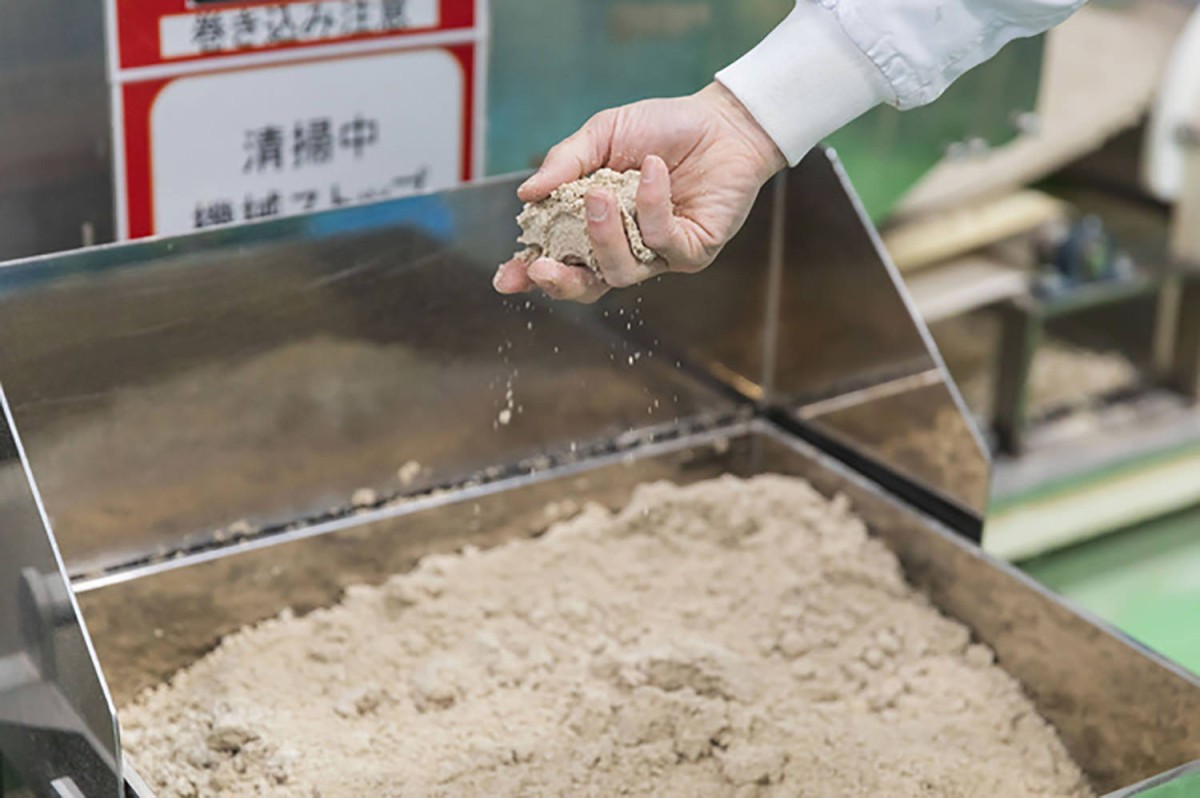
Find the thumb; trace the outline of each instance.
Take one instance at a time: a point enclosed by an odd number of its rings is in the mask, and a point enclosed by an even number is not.
[[[605,111],[592,117],[580,130],[551,149],[538,170],[518,188],[518,195],[524,202],[535,202],[546,198],[559,186],[590,174],[607,163],[611,149],[611,142],[615,125],[615,112]]]

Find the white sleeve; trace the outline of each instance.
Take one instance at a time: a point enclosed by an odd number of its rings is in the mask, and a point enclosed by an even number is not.
[[[1044,32],[1069,17],[1086,0],[799,0],[795,9],[761,44],[717,75],[717,79],[739,98],[793,164],[823,138],[882,101],[905,109],[932,102],[961,74],[988,59],[1011,40]]]

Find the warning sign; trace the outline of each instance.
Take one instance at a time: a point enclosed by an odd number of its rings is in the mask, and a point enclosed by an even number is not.
[[[164,60],[194,56],[252,51],[280,45],[344,40],[366,34],[385,34],[437,28],[440,20],[438,0],[362,0],[358,2],[343,2],[339,0],[317,0],[276,5],[257,6],[235,9],[199,10],[162,17],[160,21],[160,55]]]
[[[475,0],[292,0],[288,2],[273,2],[226,0],[109,0],[110,66],[114,72],[185,60],[213,61],[266,50],[278,52],[320,44],[374,41],[387,38],[458,32],[477,33],[483,29],[482,3]]]
[[[483,34],[477,29],[417,35],[412,31],[436,29],[447,22],[478,21],[473,3],[442,0],[316,0],[288,3],[174,2],[141,0],[138,7],[161,6],[172,12],[137,16],[155,40],[157,62],[114,69],[112,86],[119,237],[126,238],[174,234],[313,211],[450,187],[477,174],[481,136],[477,115],[483,83],[477,53]],[[331,28],[305,26],[314,14],[328,14]],[[280,20],[289,20],[288,42],[278,41]],[[128,22],[117,18],[113,29],[129,37]],[[201,16],[208,27],[197,37]],[[111,62],[124,63],[123,49]],[[117,15],[125,0],[115,0]]]

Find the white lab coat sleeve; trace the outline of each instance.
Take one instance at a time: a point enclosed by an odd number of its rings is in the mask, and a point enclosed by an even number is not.
[[[716,76],[751,112],[793,165],[821,139],[879,103],[886,102],[904,110],[934,101],[961,74],[988,59],[1012,39],[1039,34],[1068,18],[1086,0],[799,0],[795,9],[762,43]]]

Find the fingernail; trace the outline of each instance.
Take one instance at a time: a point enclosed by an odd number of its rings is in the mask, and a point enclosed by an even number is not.
[[[653,183],[656,178],[656,169],[650,168],[649,161],[643,165],[641,180],[646,183]]]
[[[540,178],[541,174],[541,170],[539,169],[522,183],[518,190],[520,191],[528,188]]]
[[[607,204],[602,197],[590,196],[585,196],[585,206],[587,215],[590,221],[597,222],[601,222],[606,218],[608,210]]]

